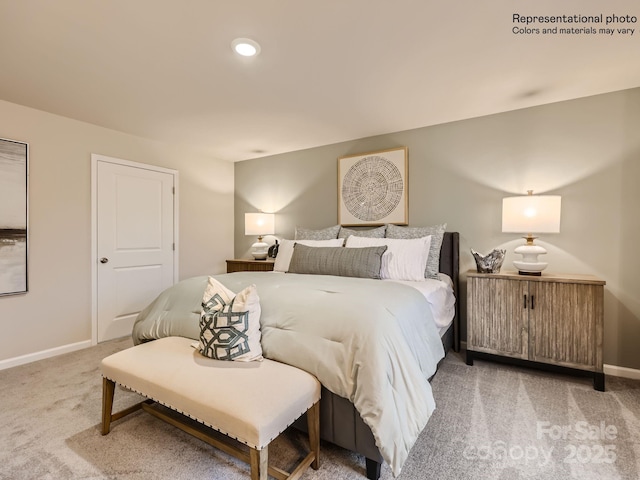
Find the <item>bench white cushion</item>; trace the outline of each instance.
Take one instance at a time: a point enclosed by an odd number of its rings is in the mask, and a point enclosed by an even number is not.
[[[295,367],[266,359],[261,362],[230,362],[211,359],[203,356],[190,346],[193,340],[180,337],[167,337],[130,348],[107,357],[102,362],[102,373],[104,377],[203,423],[257,450],[261,450],[320,399],[320,385],[315,377]]]

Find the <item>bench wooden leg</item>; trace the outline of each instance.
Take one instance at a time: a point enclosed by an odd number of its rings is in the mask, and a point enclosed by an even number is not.
[[[317,470],[320,465],[319,457],[320,453],[320,403],[318,402],[308,410],[307,415],[310,449],[315,457],[311,465],[313,469]]]
[[[102,435],[105,435],[109,433],[112,416],[112,411],[115,388],[115,382],[103,377],[103,397],[102,420]]]
[[[251,476],[251,480],[268,480],[268,447],[264,447],[263,449],[259,450],[250,447],[250,460]]]

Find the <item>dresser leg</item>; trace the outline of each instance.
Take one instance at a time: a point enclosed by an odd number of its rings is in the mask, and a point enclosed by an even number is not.
[[[466,353],[466,364],[470,366],[473,366],[474,362],[473,357],[473,355],[471,351],[467,350]]]
[[[603,372],[595,372],[594,375],[594,382],[593,382],[595,390],[603,392],[605,391],[605,376]]]

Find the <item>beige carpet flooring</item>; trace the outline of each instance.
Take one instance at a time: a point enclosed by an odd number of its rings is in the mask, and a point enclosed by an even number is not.
[[[479,361],[472,368],[465,365],[460,355],[450,352],[432,383],[438,407],[413,449],[399,478],[404,480],[433,479],[541,479],[640,479],[640,382],[607,377],[607,392],[594,392],[590,380]],[[247,479],[249,470],[246,465],[143,412],[139,412],[114,423],[110,435],[100,436],[101,394],[100,359],[131,344],[130,340],[124,339],[0,372],[0,479],[112,479],[135,480],[172,479]],[[323,442],[321,467],[318,471],[308,470],[303,479],[364,479],[364,458]],[[288,468],[305,452],[304,436],[292,430],[274,441],[270,456],[276,466]],[[114,411],[138,402],[140,397],[117,388]],[[386,464],[382,472],[382,479],[392,479]]]

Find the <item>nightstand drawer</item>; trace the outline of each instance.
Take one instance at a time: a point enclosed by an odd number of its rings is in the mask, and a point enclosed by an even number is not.
[[[239,272],[244,271],[273,271],[274,263],[273,259],[262,260],[244,259],[233,259],[231,260],[226,260],[227,266],[227,273]]]

